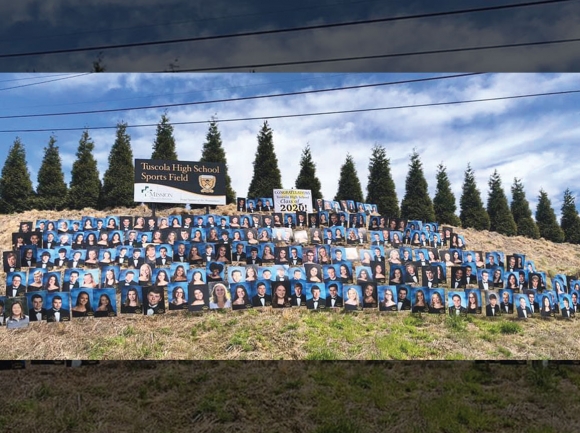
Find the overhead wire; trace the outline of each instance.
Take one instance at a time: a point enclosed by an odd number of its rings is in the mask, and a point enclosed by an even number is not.
[[[32,118],[77,115],[85,115],[150,109],[169,108],[181,106],[188,106],[212,104],[216,103],[235,102],[282,97],[305,95],[306,94],[314,94],[339,91],[378,87],[393,85],[405,84],[434,81],[479,75],[482,73],[467,73],[445,76],[441,76],[395,81],[355,85],[322,89],[318,89],[261,95],[254,95],[235,98],[224,98],[211,100],[152,105],[132,107],[66,112],[11,115],[0,116],[0,119]]]
[[[223,119],[214,119],[216,123],[263,120],[289,118],[297,118],[315,116],[372,112],[403,109],[453,105],[518,99],[536,97],[576,94],[580,93],[580,89],[571,90],[507,96],[466,100],[404,105],[384,107],[354,109],[348,110],[337,110],[321,112],[301,113],[278,115],[271,115]],[[0,130],[1,133],[38,132],[61,131],[97,130],[110,129],[114,129],[118,126],[102,126],[90,127],[87,126],[83,127],[59,128],[18,129],[8,130]],[[171,122],[172,125],[208,124],[208,120],[194,121]],[[152,127],[157,127],[158,123],[149,124],[127,125],[127,128]]]
[[[425,13],[411,15],[388,17],[336,23],[319,24],[306,26],[288,28],[252,31],[226,34],[171,39],[155,41],[148,41],[108,45],[89,46],[72,48],[66,48],[31,52],[9,53],[0,54],[0,58],[15,58],[32,56],[62,54],[97,50],[101,51],[113,49],[141,47],[146,46],[154,46],[179,43],[206,41],[246,37],[298,32],[325,29],[400,21],[427,18],[493,11],[503,10],[569,2],[578,0],[543,0],[540,1],[491,6],[448,11]]]

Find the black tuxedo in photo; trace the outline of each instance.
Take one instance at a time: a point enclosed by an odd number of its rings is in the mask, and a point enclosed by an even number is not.
[[[480,290],[489,290],[490,286],[492,286],[492,281],[491,283],[488,279],[487,283],[487,287],[485,287],[483,281],[479,281],[478,286]]]
[[[571,318],[575,316],[574,311],[572,308],[568,308],[568,309],[561,309],[562,317],[567,318]]]
[[[339,296],[337,296],[334,298],[333,298],[330,296],[329,295],[326,299],[326,307],[332,307],[332,299],[336,300],[335,301],[335,303],[334,307],[343,307],[343,298]]]
[[[21,285],[16,288],[15,286],[11,286],[6,289],[6,296],[10,297],[23,296],[26,292],[26,286],[22,285]]]
[[[148,315],[148,310],[153,310],[153,314],[160,314],[165,311],[164,304],[161,300],[157,305],[153,306],[152,306],[147,303],[145,305],[143,310],[145,315]]]
[[[54,263],[50,261],[46,262],[37,262],[36,267],[38,268],[47,269],[51,269],[54,267]]]
[[[23,258],[22,261],[22,266],[25,267],[32,267],[36,265],[36,259],[32,258],[33,259],[29,259]]]
[[[69,260],[65,258],[66,259],[60,259],[60,258],[56,260],[55,265],[59,267],[66,267],[68,265],[69,261]]]
[[[466,308],[462,306],[458,309],[455,308],[455,306],[451,306],[453,307],[449,307],[449,314],[452,315],[457,315],[457,311],[459,311],[459,314],[464,315],[462,314],[467,314],[467,310]]]
[[[451,288],[464,288],[466,284],[464,279],[463,278],[459,279],[461,280],[453,279],[451,283]]]
[[[407,298],[406,298],[401,301],[398,301],[397,306],[398,308],[399,304],[400,302],[401,304],[400,310],[410,310],[411,308],[411,301]]]
[[[29,321],[39,321],[46,320],[47,318],[47,309],[43,308],[38,312],[33,309],[32,308],[29,312]],[[37,313],[40,314],[40,318],[38,318]]]
[[[307,308],[310,309],[320,309],[321,306],[326,304],[324,303],[326,302],[324,298],[319,298],[317,302],[318,302],[317,308],[315,308],[314,302],[315,302],[313,297],[312,299],[308,300],[307,303]]]
[[[431,279],[433,280],[425,280],[423,283],[423,285],[429,288],[437,287],[438,284],[436,279]]]
[[[475,284],[477,283],[477,279],[475,275],[470,275],[472,276],[465,276],[465,283],[468,284]]]
[[[263,306],[262,301],[261,303],[261,298],[259,295],[255,295],[252,299],[252,306],[256,307],[260,307]],[[267,294],[266,294],[262,297],[264,300],[264,306],[271,304],[272,300],[271,296]]]
[[[75,262],[72,260],[68,262],[67,267],[70,268],[75,268],[84,267],[85,262],[82,259]]]
[[[500,305],[498,304],[496,304],[493,308],[491,304],[488,304],[486,307],[486,315],[489,316],[495,315],[496,316],[500,314],[501,314]]]
[[[524,309],[520,308],[522,307],[517,307],[517,310],[518,318],[522,318],[526,317],[525,315],[524,317]],[[525,309],[526,315],[527,313],[527,317],[529,317],[533,314],[532,313],[531,308],[526,306]]]
[[[258,257],[257,257],[254,259],[250,257],[249,256],[246,260],[247,265],[248,264],[251,264],[262,265],[262,259]]]
[[[306,295],[304,294],[303,293],[300,297],[295,296],[297,295],[292,295],[291,300],[291,305],[294,306],[298,306],[298,301],[297,303],[298,298],[300,298],[300,306],[306,306]]]
[[[500,305],[501,312],[503,313],[507,313],[512,314],[513,312],[513,303],[507,303],[507,304],[502,302]],[[506,312],[506,308],[507,306],[507,310]]]
[[[538,302],[534,302],[533,305],[533,311],[531,312],[535,313],[540,311],[540,306]]]
[[[186,255],[180,255],[177,253],[176,252],[173,256],[173,261],[176,262],[180,262],[182,263],[187,262],[188,259],[187,259]]]
[[[410,274],[405,273],[405,277],[404,281],[407,283],[415,283],[419,281],[418,276],[417,274],[410,275]]]
[[[167,265],[171,263],[171,258],[168,256],[164,259],[160,257],[155,260],[155,264],[158,266],[160,266]],[[162,261],[166,260],[165,261],[165,262]]]
[[[140,257],[137,259],[131,258],[128,263],[128,267],[136,268],[140,268],[144,263],[144,259],[141,257]]]
[[[54,249],[56,246],[56,242],[54,241],[50,242],[48,241],[46,242],[44,247],[47,249]]]
[[[63,309],[58,310],[60,313],[60,322],[65,321],[69,321],[70,319],[70,314],[69,310]],[[52,308],[50,308],[47,312],[47,322],[57,322],[56,318],[55,313],[57,311]]]
[[[74,283],[74,284],[69,281],[64,283],[62,289],[63,292],[69,292],[74,288],[80,288],[80,284],[78,280]]]
[[[243,252],[239,254],[236,252],[232,254],[232,260],[235,261],[245,261],[247,258],[245,253]]]

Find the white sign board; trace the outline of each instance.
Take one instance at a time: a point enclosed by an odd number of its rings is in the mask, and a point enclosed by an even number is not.
[[[301,211],[309,213],[313,213],[312,198],[311,190],[283,189],[274,189],[273,192],[274,208],[275,212],[292,212]]]

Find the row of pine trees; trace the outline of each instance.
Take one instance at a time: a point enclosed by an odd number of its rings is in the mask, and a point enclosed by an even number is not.
[[[473,170],[469,164],[465,172],[458,217],[455,197],[444,165],[439,163],[436,176],[436,193],[431,201],[419,154],[415,151],[411,154],[404,195],[400,207],[391,173],[390,161],[383,146],[374,145],[370,159],[366,198],[364,197],[352,155],[348,154],[341,168],[335,201],[345,199],[376,204],[381,215],[417,220],[430,221],[480,230],[490,230],[509,236],[520,235],[535,239],[542,237],[550,241],[580,244],[580,217],[576,209],[575,198],[569,189],[565,190],[560,225],[546,192],[541,189],[534,219],[520,179],[515,178],[511,188],[512,200],[509,205],[497,170],[490,176],[487,208],[483,204]],[[109,164],[101,182],[96,161],[93,155],[94,143],[86,129],[82,134],[72,169],[70,185],[66,186],[58,147],[54,136],[50,136],[38,174],[37,187],[34,191],[26,163],[25,148],[17,137],[8,154],[0,179],[0,213],[13,213],[33,209],[44,210],[81,209],[109,209],[134,206],[133,195],[134,172],[133,155],[126,123],[120,122],[116,130],[116,138],[109,155]],[[246,197],[270,197],[273,189],[282,188],[281,174],[273,145],[273,132],[266,120],[257,136],[258,144],[253,165],[254,173]],[[216,119],[211,119],[202,151],[201,162],[217,162],[226,164],[226,203],[233,203],[236,197],[227,170],[227,161]],[[157,126],[151,159],[178,160],[172,126],[167,115],[163,114]],[[314,199],[322,198],[320,182],[308,144],[302,151],[299,173],[294,186],[298,189],[310,189]]]

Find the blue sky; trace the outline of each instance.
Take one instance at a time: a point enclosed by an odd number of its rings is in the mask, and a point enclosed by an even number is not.
[[[489,176],[497,169],[509,200],[514,177],[521,178],[534,212],[540,187],[546,190],[558,215],[564,190],[568,187],[577,195],[580,163],[574,156],[580,132],[577,120],[580,94],[572,94],[454,105],[270,120],[284,187],[292,187],[298,173],[300,154],[306,144],[310,144],[325,198],[336,194],[340,166],[349,152],[353,155],[364,193],[368,179],[368,164],[372,146],[377,143],[386,147],[399,200],[403,198],[410,153],[416,148],[421,157],[430,192],[434,196],[436,167],[441,162],[446,165],[458,205],[464,173],[468,162],[473,166],[482,198],[486,202]],[[337,72],[333,73],[235,74],[90,74],[16,89],[5,88],[51,80],[50,74],[0,74],[0,116],[118,108],[205,100],[422,78],[448,74],[360,74]],[[273,115],[406,105],[580,89],[580,74],[523,74],[487,74],[422,83],[397,85],[277,98],[169,108],[167,113],[172,122],[205,121],[215,115],[219,119],[254,117],[265,119]],[[0,131],[39,128],[54,130],[60,150],[67,183],[82,131],[55,131],[59,128],[88,127],[96,146],[95,153],[101,176],[107,168],[109,150],[114,142],[115,130],[90,129],[99,126],[115,126],[120,119],[130,124],[157,124],[164,109],[150,109],[111,113],[34,118],[0,119]],[[234,188],[239,196],[245,196],[251,179],[258,132],[264,120],[220,123],[220,129]],[[4,164],[7,152],[17,135],[25,145],[32,181],[36,183],[38,169],[51,132],[2,132],[0,136],[0,164]],[[174,131],[179,159],[193,161],[199,160],[207,129],[207,123],[195,125],[176,125]],[[128,128],[135,158],[150,158],[156,127]]]

